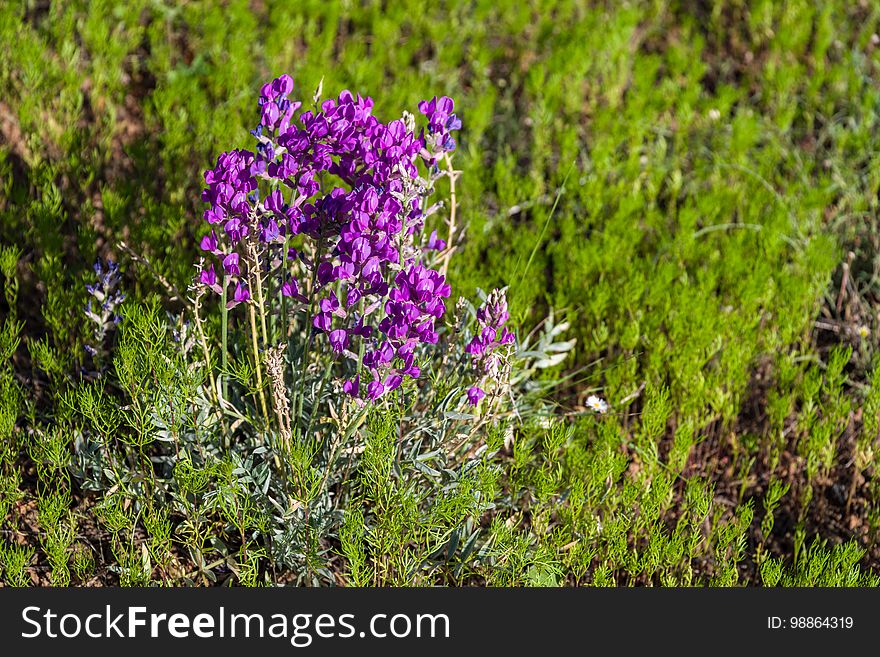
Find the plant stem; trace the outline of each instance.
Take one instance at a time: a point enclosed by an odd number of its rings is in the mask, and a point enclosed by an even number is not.
[[[223,398],[227,399],[227,385],[225,376],[228,366],[228,318],[227,297],[228,275],[224,275],[222,292],[221,297],[221,390]]]
[[[441,256],[442,262],[439,271],[444,277],[446,276],[451,256],[456,249],[453,242],[456,230],[456,213],[457,205],[456,186],[455,186],[457,175],[453,168],[450,156],[447,152],[444,156],[447,174],[450,182],[450,210],[449,219],[447,223],[449,228],[446,248]]]
[[[200,343],[202,347],[204,357],[207,371],[209,375],[211,386],[215,401],[219,402],[219,395],[217,387],[216,380],[213,375],[211,362],[210,351],[208,347],[207,342],[200,315],[201,297],[201,291],[198,291],[194,300],[194,317],[199,336]]]
[[[305,382],[307,369],[313,340],[312,324],[312,310],[315,299],[315,291],[317,283],[317,275],[318,267],[323,257],[323,241],[317,250],[317,256],[314,262],[314,266],[309,294],[305,328],[307,335],[306,345],[303,356],[300,374],[300,383],[297,398],[295,420],[298,426],[302,414]]]
[[[257,259],[254,257],[255,281],[256,295],[259,308],[263,343],[266,347],[269,343],[267,337],[268,336],[266,318],[266,312],[262,287],[262,277],[259,268]]]
[[[322,399],[328,381],[333,368],[327,367],[323,376],[321,386],[318,393],[318,399]],[[314,413],[311,413],[309,419],[309,421],[307,425],[305,435],[308,435],[311,430],[314,418]]]
[[[256,319],[253,304],[248,304],[252,342],[257,380],[257,388],[262,414],[268,425],[268,413],[263,389],[262,374],[262,367],[259,355],[259,349],[257,335]]]
[[[287,262],[287,256],[289,249],[289,236],[285,236],[281,258],[282,262],[281,268],[284,277],[281,284],[278,287],[279,304],[281,309],[280,320],[280,326],[278,339],[286,342],[289,332],[289,325],[287,311],[287,304],[286,297],[282,291],[282,287],[286,280],[287,275],[289,272],[289,266]]]

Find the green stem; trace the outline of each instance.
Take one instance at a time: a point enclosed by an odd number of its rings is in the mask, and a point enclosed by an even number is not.
[[[307,308],[305,329],[308,335],[301,365],[301,370],[299,374],[300,382],[297,399],[295,420],[298,426],[302,414],[306,374],[313,340],[312,324],[312,309],[314,305],[318,266],[323,258],[323,243],[320,243],[317,252],[317,257],[314,263],[314,267],[309,294],[309,299]]]
[[[332,371],[332,367],[326,368],[323,376],[321,386],[318,395],[318,399],[322,398],[326,389],[326,385],[330,377]],[[304,435],[307,437],[311,430],[314,418],[315,413],[311,413],[309,419],[309,421],[307,425],[306,430]]]
[[[248,303],[252,343],[257,380],[257,389],[262,413],[267,425],[269,421],[267,407],[263,390],[262,371],[262,367],[259,350],[257,335],[256,319],[253,304]]]
[[[228,320],[227,297],[228,276],[224,275],[222,292],[221,297],[221,389],[223,398],[227,399],[227,391],[226,374],[228,367]]]
[[[286,277],[289,272],[289,266],[287,262],[287,254],[289,250],[289,236],[285,236],[282,254],[282,264],[281,268],[283,273],[283,278],[281,283],[278,287],[278,292],[279,304],[281,309],[280,318],[280,325],[278,339],[286,341],[288,337],[289,331],[286,296],[282,293],[282,286],[286,281]]]
[[[260,317],[262,334],[262,338],[264,346],[268,345],[267,333],[266,312],[263,291],[263,283],[261,274],[259,270],[259,266],[258,262],[255,262],[255,288]]]
[[[300,382],[297,395],[296,418],[297,427],[299,425],[299,421],[302,415],[306,372],[308,365],[310,355],[313,336],[311,331],[312,311],[310,302],[307,310],[306,321],[306,328],[308,335],[301,365],[301,370],[299,374]]]

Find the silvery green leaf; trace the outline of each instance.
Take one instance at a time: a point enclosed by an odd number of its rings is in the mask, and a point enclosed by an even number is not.
[[[412,462],[415,468],[424,474],[430,477],[435,478],[439,477],[441,473],[439,471],[432,468],[428,466],[424,463],[417,460]]]
[[[551,329],[548,333],[549,337],[555,337],[561,333],[569,329],[570,327],[570,322],[562,322]]]
[[[417,456],[416,459],[419,461],[426,461],[434,459],[441,455],[441,450],[435,450],[435,451],[424,453]]]
[[[576,339],[572,339],[564,342],[553,343],[544,348],[548,351],[555,352],[567,352],[571,350],[575,345],[577,341]]]
[[[564,362],[568,355],[567,353],[561,353],[539,360],[534,363],[534,367],[538,369],[553,367]]]
[[[546,352],[540,351],[530,350],[532,351],[518,352],[517,355],[520,358],[533,358],[538,359],[546,357]]]
[[[447,419],[458,420],[472,420],[478,418],[478,416],[474,414],[449,411],[444,414]]]

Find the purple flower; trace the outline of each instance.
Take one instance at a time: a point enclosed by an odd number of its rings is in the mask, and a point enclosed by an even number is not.
[[[331,290],[328,297],[320,300],[319,305],[321,312],[328,313],[334,313],[340,309],[340,303],[335,293]]]
[[[383,383],[379,381],[375,380],[369,383],[367,387],[367,395],[368,399],[373,400],[377,399],[383,395],[385,391],[385,387]]]
[[[124,294],[117,289],[121,282],[121,275],[118,264],[111,260],[104,262],[98,259],[94,264],[92,269],[98,280],[94,283],[87,283],[85,287],[87,292],[93,298],[88,300],[84,310],[85,317],[93,324],[93,336],[96,347],[92,345],[83,345],[87,352],[94,357],[104,353],[104,343],[109,331],[121,322],[121,317],[116,311],[125,298]]]
[[[423,157],[429,165],[435,164],[437,157],[443,153],[455,150],[456,146],[455,140],[451,137],[450,132],[461,128],[462,124],[459,118],[453,113],[454,103],[452,99],[444,96],[440,98],[435,97],[429,101],[423,101],[419,103],[419,111],[428,118],[427,135]]]
[[[265,207],[270,211],[279,214],[283,214],[286,208],[283,200],[283,196],[280,190],[275,190],[267,196],[264,202]]]
[[[288,74],[283,74],[272,82],[272,89],[277,95],[286,96],[293,90],[293,79]]]
[[[212,229],[211,233],[203,237],[201,241],[200,246],[201,250],[213,253],[216,253],[218,248],[218,240],[216,234]]]
[[[324,332],[329,332],[331,327],[332,319],[329,313],[317,313],[313,319],[313,326],[318,329]]]
[[[282,296],[295,298],[301,301],[306,301],[306,299],[299,291],[297,280],[291,276],[281,287]]]
[[[281,235],[279,226],[274,219],[268,218],[261,227],[260,237],[260,241],[267,244],[276,241]]]
[[[223,267],[227,274],[234,275],[240,275],[241,273],[239,266],[239,255],[236,253],[231,253],[223,258]]]
[[[466,353],[472,355],[474,367],[480,372],[494,376],[500,363],[499,348],[513,343],[515,339],[513,335],[504,324],[508,321],[509,315],[505,291],[496,288],[488,296],[485,302],[477,312],[477,329],[474,336],[465,348]]]
[[[339,315],[344,316],[344,311],[342,311],[337,296],[331,290],[329,296],[320,300],[319,305],[319,312],[314,316],[313,325],[320,330],[326,332],[330,330],[333,315]]]
[[[227,304],[227,308],[232,308],[241,303],[249,301],[250,297],[250,293],[247,287],[240,282],[236,286],[232,299]]]
[[[202,270],[199,277],[200,282],[204,285],[211,287],[217,284],[217,278],[213,264],[211,264],[208,269]]]
[[[226,217],[224,210],[220,207],[212,207],[204,212],[203,216],[206,221],[210,224],[214,224],[219,223],[225,221]]]
[[[343,383],[343,391],[349,395],[355,398],[359,396],[360,384],[360,375],[356,375],[353,380],[348,380]]]
[[[250,298],[250,294],[248,289],[240,283],[238,283],[235,290],[234,295],[234,300],[239,303],[248,301]]]
[[[348,346],[348,333],[343,329],[338,329],[329,332],[328,337],[331,346],[335,352],[340,353]]]
[[[485,397],[485,393],[480,387],[473,386],[468,389],[466,393],[468,402],[473,406],[477,406],[481,400]]]
[[[442,240],[437,237],[437,231],[433,230],[430,235],[428,242],[425,248],[431,250],[441,251],[445,249],[447,245],[446,241]]]
[[[246,223],[238,217],[233,217],[228,220],[224,226],[224,230],[226,234],[230,239],[233,244],[238,242],[249,233],[249,229]]]

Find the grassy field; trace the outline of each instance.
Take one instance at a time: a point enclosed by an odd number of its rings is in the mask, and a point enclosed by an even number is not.
[[[5,3],[1,9],[0,81],[0,254],[5,300],[0,302],[0,579],[7,584],[204,584],[211,583],[578,585],[880,585],[880,365],[875,354],[880,327],[878,196],[880,189],[880,9],[869,2],[585,2],[553,0],[506,5],[482,0],[446,2],[92,1]],[[242,467],[218,428],[216,465],[202,464],[184,478],[155,425],[157,447],[139,446],[149,474],[95,475],[81,455],[90,437],[115,434],[110,405],[129,410],[140,403],[125,385],[127,349],[144,349],[135,367],[163,368],[184,303],[200,252],[203,173],[225,149],[249,147],[260,85],[285,72],[294,77],[297,96],[309,100],[319,84],[330,98],[346,88],[374,99],[376,116],[394,118],[432,95],[453,97],[463,125],[455,158],[460,243],[448,273],[455,297],[506,285],[517,339],[556,325],[564,361],[529,374],[553,413],[526,413],[478,428],[498,450],[473,483],[492,504],[463,509],[382,461],[394,458],[393,429],[374,416],[364,426],[363,487],[336,516],[282,516],[274,542],[258,518],[248,525],[236,478],[256,443],[242,444]],[[82,315],[97,257],[121,262],[127,310],[101,367],[86,365],[92,330]],[[595,415],[586,404],[590,394],[608,400],[609,412]]]

